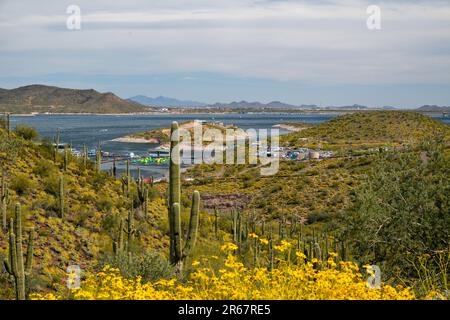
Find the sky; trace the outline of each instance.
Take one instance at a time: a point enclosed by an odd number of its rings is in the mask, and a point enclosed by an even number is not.
[[[389,1],[359,0],[128,0],[69,0],[0,0],[0,87],[8,89],[31,84],[43,84],[82,89],[93,88],[102,92],[113,92],[124,98],[142,94],[153,97],[161,95],[210,103],[246,100],[263,102],[278,101],[294,104],[316,104],[322,106],[335,106],[359,104],[375,107],[390,106],[409,108],[427,104],[450,105],[450,0],[393,0]],[[67,28],[67,7],[77,5],[81,11],[81,27],[78,31]],[[380,29],[369,29],[366,22],[371,14],[366,9],[375,4],[380,10]]]

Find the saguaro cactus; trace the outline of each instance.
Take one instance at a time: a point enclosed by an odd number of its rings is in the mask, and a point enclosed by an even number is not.
[[[128,240],[128,244],[131,244],[134,238],[135,233],[136,235],[136,230],[134,226],[134,210],[132,206],[130,210],[129,209],[128,217],[126,220],[126,228],[124,228],[124,231],[127,235]]]
[[[88,158],[88,150],[86,144],[84,144],[83,147],[83,168],[85,169],[87,168]]]
[[[274,268],[274,248],[273,241],[271,237],[269,237],[269,271],[272,271]]]
[[[194,191],[192,198],[191,214],[190,215],[189,227],[186,239],[186,243],[183,250],[183,259],[189,256],[195,246],[196,241],[198,232],[199,215],[200,195],[199,191]]]
[[[149,191],[146,187],[144,194],[144,203],[143,208],[144,216],[148,214],[149,204],[149,199],[148,197]]]
[[[65,147],[64,152],[64,171],[67,171],[68,170],[69,160],[69,154],[68,149],[69,148]]]
[[[171,128],[171,156],[169,170],[169,201],[168,205],[170,237],[170,260],[172,264],[177,266],[178,271],[181,272],[182,264],[188,256],[190,256],[195,245],[197,236],[198,228],[199,215],[200,195],[198,191],[194,191],[192,198],[192,203],[189,226],[184,248],[182,247],[181,230],[181,209],[180,204],[181,199],[180,152],[178,144],[179,140],[178,123],[173,121]]]
[[[96,170],[99,174],[101,171],[101,165],[102,157],[101,152],[100,145],[99,145],[96,152]]]
[[[122,187],[123,192],[127,197],[129,194],[129,193],[131,185],[131,180],[130,167],[129,160],[127,160],[126,163],[126,175],[121,177]]]
[[[15,213],[15,220],[11,219],[10,223],[9,238],[9,258],[3,262],[7,272],[14,278],[16,295],[17,300],[26,300],[26,286],[27,280],[32,271],[34,232],[30,229],[29,235],[25,265],[24,261],[22,243],[22,234],[21,211],[20,204],[17,203]]]
[[[137,190],[138,196],[140,203],[142,209],[143,209],[145,213],[147,212],[147,208],[144,207],[148,206],[148,188],[146,184],[140,175],[137,177],[139,177],[137,183]]]
[[[215,238],[217,239],[219,238],[218,233],[218,215],[219,217],[218,211],[215,207],[214,209],[214,230]]]
[[[116,164],[116,160],[114,157],[113,162],[112,171],[112,175],[115,179],[117,176],[117,169]]]
[[[6,181],[5,173],[3,173],[2,176],[2,182],[1,201],[2,221],[2,227],[5,232],[7,229],[7,209],[9,202],[9,193],[8,184]]]
[[[58,160],[58,153],[60,141],[60,131],[58,127],[56,134],[56,136],[54,138],[53,158],[55,165]]]
[[[11,130],[10,125],[10,113],[6,113],[5,116],[6,117],[5,122],[5,129],[6,129],[8,134],[10,134]]]
[[[233,209],[232,210],[232,230],[233,240],[236,244],[237,243],[238,237],[237,233],[238,215],[237,210]]]
[[[59,202],[60,218],[64,218],[65,208],[65,199],[64,182],[64,178],[62,175],[59,180],[59,199],[58,197]]]
[[[113,243],[113,250],[116,257],[122,256],[124,254],[126,245],[125,246],[124,239],[124,221],[122,218],[120,221],[117,237]]]

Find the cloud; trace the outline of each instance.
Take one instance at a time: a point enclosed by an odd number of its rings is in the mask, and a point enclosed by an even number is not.
[[[0,26],[0,68],[4,75],[35,75],[59,72],[85,74],[152,74],[201,72],[220,73],[236,76],[321,84],[364,84],[429,83],[450,84],[450,8],[445,1],[386,1],[340,0],[318,1],[235,0],[195,1],[168,0],[142,1],[75,1],[82,10],[82,31],[70,31],[66,29],[66,8],[72,1],[1,1]],[[373,2],[381,6],[382,12],[382,31],[369,31],[366,27],[366,7]]]

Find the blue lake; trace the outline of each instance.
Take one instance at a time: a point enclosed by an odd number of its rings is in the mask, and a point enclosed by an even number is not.
[[[270,129],[274,125],[286,122],[318,123],[335,118],[338,114],[276,114],[261,113],[257,114],[168,114],[146,115],[52,115],[18,116],[11,117],[11,124],[13,128],[18,124],[26,124],[36,128],[43,137],[53,138],[58,128],[61,133],[61,142],[71,143],[74,148],[82,150],[84,143],[91,149],[96,147],[99,142],[103,151],[121,154],[132,152],[139,154],[145,153],[152,146],[148,144],[127,143],[110,141],[113,139],[134,133],[156,128],[169,127],[172,121],[186,121],[191,120],[218,121],[228,125],[235,125],[243,129]],[[144,173],[150,174],[160,178],[166,174],[167,167],[154,165],[142,168]],[[450,124],[450,118],[437,117],[437,119]]]

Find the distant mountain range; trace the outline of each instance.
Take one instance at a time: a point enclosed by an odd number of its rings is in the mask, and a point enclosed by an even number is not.
[[[4,112],[25,113],[37,112],[42,113],[48,112],[53,113],[99,113],[103,114],[110,113],[133,113],[149,111],[148,107],[143,106],[137,103],[124,100],[110,92],[106,93],[100,93],[92,89],[84,90],[70,89],[41,85],[31,85],[9,90],[5,89],[0,89],[0,111]]]
[[[236,101],[229,103],[215,103],[206,107],[213,108],[219,108],[226,109],[224,108],[241,109],[296,109],[300,108],[307,109],[312,109],[319,108],[315,105],[302,105],[298,106],[284,103],[279,101],[273,101],[265,104],[260,102],[253,102],[241,101],[237,102]]]
[[[0,112],[25,113],[46,113],[97,113],[102,114],[135,113],[156,111],[163,107],[180,108],[230,109],[246,109],[253,110],[258,109],[303,110],[368,110],[375,109],[366,106],[357,104],[346,106],[335,106],[319,107],[315,104],[307,105],[294,105],[276,101],[266,103],[241,101],[237,102],[208,104],[189,100],[182,100],[161,96],[153,98],[142,95],[135,96],[125,100],[110,92],[102,93],[92,89],[85,90],[71,89],[42,85],[29,85],[10,90],[0,88]],[[425,105],[416,109],[420,112],[450,112],[450,106]],[[397,107],[385,106],[380,109],[389,110],[395,110]]]
[[[425,105],[417,109],[418,111],[427,112],[450,112],[450,106],[445,106],[429,105]]]
[[[134,102],[147,106],[166,107],[202,107],[207,105],[201,102],[194,101],[188,100],[180,100],[172,98],[161,96],[154,98],[149,97],[142,95],[137,95],[126,100]]]

